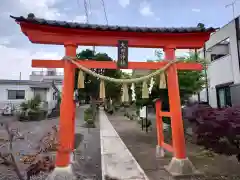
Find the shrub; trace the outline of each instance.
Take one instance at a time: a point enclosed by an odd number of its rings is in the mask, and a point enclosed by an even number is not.
[[[84,112],[84,121],[86,121],[87,123],[88,120],[93,118],[92,115],[92,108],[87,108]]]
[[[38,110],[40,111],[29,111],[27,115],[25,112],[20,113],[19,118],[18,116],[19,120],[20,121],[36,121],[43,120],[45,119],[47,115],[47,111],[43,110]]]
[[[218,109],[212,108],[207,105],[200,104],[196,104],[184,110],[184,120],[188,120],[196,125],[193,131],[195,135],[197,143],[201,145],[218,153],[228,155],[236,155],[240,154],[240,107],[230,107],[222,109]]]
[[[40,105],[41,101],[40,96],[37,95],[32,99],[22,103],[21,104],[20,106],[21,110],[19,117],[19,120],[31,121],[36,120],[41,120],[45,119],[47,112],[48,111],[40,110]]]
[[[84,112],[84,120],[88,126],[89,124],[90,126],[91,127],[95,127],[94,122],[93,114],[93,110],[90,106],[90,108],[87,108]]]
[[[170,125],[171,123],[171,118],[169,117],[163,117],[162,120],[163,123],[168,124]]]
[[[28,111],[26,110],[31,111],[35,111],[39,110],[39,108],[41,101],[40,96],[36,95],[38,96],[36,96],[32,99],[27,101],[20,104],[20,107],[22,111]]]

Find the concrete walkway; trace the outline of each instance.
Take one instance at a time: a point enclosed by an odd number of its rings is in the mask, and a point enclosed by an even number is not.
[[[120,180],[148,180],[148,178],[144,172],[130,152],[119,136],[118,134],[113,127],[105,113],[101,108],[99,112],[100,126],[100,132],[101,148],[102,174],[103,178],[101,179],[108,179],[105,177],[114,178]]]
[[[96,127],[97,128],[93,128],[87,129],[89,128],[84,127],[85,122],[84,119],[84,110],[90,106],[87,105],[85,106],[81,106],[76,109],[75,133],[75,145],[76,149],[75,158],[76,163],[73,164],[73,168],[76,175],[79,180],[84,179],[89,180],[87,179],[92,180],[96,179],[98,180],[102,180],[101,175],[102,175],[101,168],[101,160],[100,139],[100,133],[99,122],[97,119],[95,123]]]

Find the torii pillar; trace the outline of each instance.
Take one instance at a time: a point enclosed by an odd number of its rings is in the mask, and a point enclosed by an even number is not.
[[[75,70],[75,66],[70,62],[66,60],[63,60],[64,76],[62,95],[62,99],[60,111],[59,132],[59,145],[56,157],[56,163],[55,161],[56,166],[52,174],[47,178],[54,179],[60,175],[66,179],[70,180],[74,178],[71,165],[73,162],[74,139],[75,133],[75,106],[73,96],[74,92]],[[76,53],[77,45],[73,43],[69,42],[64,44],[65,52],[66,56],[76,57]]]
[[[178,78],[177,69],[175,64],[174,64],[168,68],[167,73],[168,89],[171,118],[172,137],[172,143],[174,156],[171,161],[169,165],[165,167],[167,171],[171,173],[174,176],[191,174],[198,174],[198,172],[193,165],[191,161],[187,158],[186,153],[184,130],[182,117],[181,104],[179,89],[179,85]],[[165,59],[168,60],[176,59],[175,54],[175,49],[177,49],[173,46],[169,46],[164,48],[165,55]]]

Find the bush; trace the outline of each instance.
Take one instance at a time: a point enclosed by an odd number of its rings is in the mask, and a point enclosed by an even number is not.
[[[194,135],[195,133],[196,140],[199,145],[202,145],[208,149],[210,149],[218,153],[228,155],[240,154],[240,107],[230,107],[222,109],[218,109],[212,108],[210,106],[202,104],[195,104],[191,107],[187,107],[184,111],[184,120],[187,120],[195,124],[195,129],[193,129]]]
[[[18,116],[19,120],[20,121],[38,121],[43,120],[45,119],[47,115],[47,111],[43,110],[39,110],[37,111],[30,111],[26,114],[25,112],[20,113],[19,118]]]
[[[91,108],[87,108],[84,112],[84,120],[88,126],[89,124],[90,126],[91,127],[95,127],[94,123],[93,112],[92,108],[90,107]]]
[[[23,112],[28,111],[35,111],[39,110],[39,108],[41,101],[40,96],[36,95],[38,96],[36,96],[32,99],[27,101],[20,104],[20,107]]]
[[[42,120],[46,118],[47,113],[48,112],[44,110],[40,110],[40,105],[41,101],[40,96],[35,96],[34,98],[25,102],[21,103],[20,107],[21,109],[21,111],[19,115],[19,120],[22,121],[27,121]]]
[[[92,119],[92,115],[88,109],[87,108],[84,112],[84,121],[89,121],[87,120]]]
[[[162,120],[163,123],[171,125],[171,118],[169,117],[163,117]]]

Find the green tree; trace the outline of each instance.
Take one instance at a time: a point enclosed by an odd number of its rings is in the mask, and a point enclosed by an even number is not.
[[[204,77],[204,73],[201,71],[178,71],[178,76],[180,92],[181,100],[183,102],[189,98],[189,97],[198,92],[204,87],[205,82]],[[158,75],[154,79],[155,83],[152,89],[151,93],[149,97],[148,104],[151,104],[153,100],[157,98],[161,98],[163,105],[162,103],[163,110],[169,110],[168,94],[168,90],[166,89],[159,89],[159,84],[160,80]],[[194,53],[190,53],[188,58],[183,59],[182,57],[183,62],[197,62],[201,63],[205,68],[205,61],[199,58],[199,54]],[[140,105],[143,101],[145,103],[147,102],[141,100],[141,84],[137,84],[135,89],[137,100],[138,101],[140,101]],[[159,59],[156,61],[160,61],[163,59]]]
[[[99,94],[99,87],[100,81],[94,77],[90,75],[86,74],[85,77],[85,88],[81,90],[80,91],[79,89],[80,93],[85,93],[86,97],[88,97],[90,96],[94,98],[98,98]],[[100,61],[112,61],[112,58],[110,57],[105,53],[101,53],[93,54],[95,53],[91,50],[87,49],[88,50],[84,50],[77,54],[77,58],[80,59],[86,59]],[[114,83],[106,82],[105,81],[106,98],[118,99],[119,94],[121,93],[121,89],[120,85]],[[112,69],[91,69],[96,73],[111,77],[117,78],[121,78],[121,72],[120,70]],[[78,69],[76,73],[75,80],[76,84],[75,87],[77,87],[78,71],[79,71]]]
[[[156,56],[158,60],[162,60],[163,58],[163,51],[161,50],[155,50],[155,56]]]
[[[198,23],[197,27],[202,28],[200,29],[205,29],[205,25],[202,23]]]

